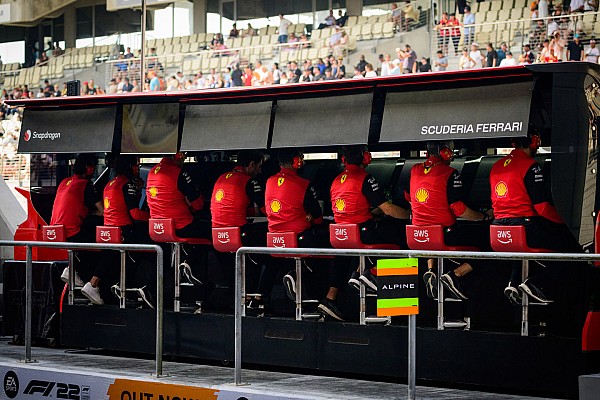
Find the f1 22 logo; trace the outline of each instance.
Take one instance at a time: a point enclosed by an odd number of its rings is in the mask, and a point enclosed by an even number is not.
[[[11,370],[8,370],[5,375],[3,385],[5,394],[9,399],[13,399],[17,397],[19,392],[19,381],[17,376],[15,372]]]
[[[31,380],[23,392],[26,395],[34,395],[39,394],[45,397],[51,397],[59,399],[78,400],[89,400],[89,386],[80,387],[79,385],[48,381],[36,380]],[[82,397],[82,389],[84,394]]]

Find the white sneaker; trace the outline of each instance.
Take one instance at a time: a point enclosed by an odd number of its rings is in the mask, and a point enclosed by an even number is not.
[[[81,290],[81,293],[89,299],[93,304],[98,305],[103,305],[104,303],[103,299],[100,296],[99,289],[98,287],[94,288],[89,282],[85,284]]]
[[[82,287],[86,284],[83,281],[75,271],[74,279],[75,281],[75,287]],[[69,267],[66,267],[63,271],[60,278],[63,282],[68,283],[69,275]]]

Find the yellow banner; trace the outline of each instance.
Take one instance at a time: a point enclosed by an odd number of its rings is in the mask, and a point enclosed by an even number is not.
[[[153,382],[129,380],[125,379],[115,379],[115,382],[109,386],[107,393],[109,400],[217,400],[219,390],[203,388]]]

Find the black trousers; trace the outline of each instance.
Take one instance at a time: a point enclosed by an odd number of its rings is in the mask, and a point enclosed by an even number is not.
[[[360,230],[361,241],[365,244],[395,244],[406,250],[407,246],[406,237],[406,225],[408,224],[408,220],[402,220],[388,217],[381,220],[370,220],[364,223],[360,224]]]
[[[192,222],[184,227],[176,230],[177,237],[185,238],[211,238],[212,232],[212,227],[210,221],[197,218],[194,218]]]
[[[494,221],[494,225],[503,225],[507,226],[524,225],[527,237],[527,246],[534,248],[542,248],[550,250],[554,252],[573,253],[582,253],[583,249],[565,224],[558,224],[541,217],[528,217],[524,218],[510,218],[498,219]],[[534,269],[530,262],[530,273],[529,280],[542,289],[549,289],[551,293],[561,281],[565,278],[565,274],[569,274],[569,263],[559,262],[542,262],[547,267],[539,269],[533,273]],[[521,266],[520,262],[516,262],[512,270],[511,278],[511,282],[515,283],[521,281]],[[577,265],[583,263],[574,263]]]

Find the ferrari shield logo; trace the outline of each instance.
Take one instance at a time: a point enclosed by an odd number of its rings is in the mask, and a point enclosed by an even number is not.
[[[278,186],[282,186],[285,180],[285,178],[281,177],[279,177],[277,182]]]

